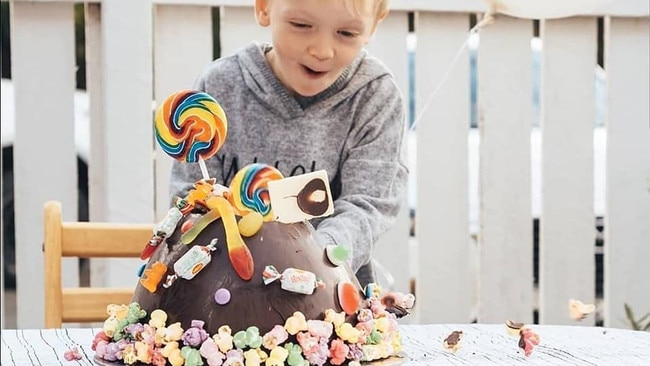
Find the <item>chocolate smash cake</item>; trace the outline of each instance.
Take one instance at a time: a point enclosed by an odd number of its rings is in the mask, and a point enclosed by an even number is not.
[[[131,304],[111,304],[107,306],[108,317],[92,344],[98,364],[209,365],[327,365],[356,364],[400,355],[401,347],[397,318],[407,315],[415,300],[412,294],[385,293],[374,283],[362,289],[347,263],[348,252],[344,246],[321,247],[315,242],[314,229],[307,219],[331,213],[332,205],[321,202],[331,200],[325,171],[295,177],[266,179],[262,185],[277,211],[251,210],[236,202],[233,185],[227,189],[204,180],[198,181],[186,198],[176,200],[176,204],[155,228],[150,242],[145,245],[142,256],[145,261]],[[273,167],[253,163],[239,172],[233,182],[248,174],[251,181],[243,184],[247,187],[271,173],[280,174]],[[301,222],[280,222],[285,217],[292,221],[301,216]]]
[[[408,314],[415,301],[414,295],[384,291],[372,282],[362,289],[348,263],[349,251],[342,245],[318,246],[310,219],[333,214],[333,204],[326,171],[321,171],[285,178],[272,166],[256,163],[240,169],[228,187],[216,184],[202,164],[203,179],[197,181],[186,197],[178,197],[164,219],[155,226],[150,241],[145,244],[140,258],[145,262],[138,273],[139,279],[130,304],[107,304],[107,318],[92,342],[96,363],[103,365],[169,365],[176,366],[267,365],[354,365],[401,355],[401,344],[397,319]],[[156,137],[161,148],[176,159],[204,164],[202,159],[211,156],[223,142],[227,127],[225,115],[216,101],[203,92],[182,91],[169,97],[158,111],[155,123]]]

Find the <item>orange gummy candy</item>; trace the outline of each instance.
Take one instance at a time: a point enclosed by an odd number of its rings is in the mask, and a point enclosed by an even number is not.
[[[156,261],[150,268],[145,270],[141,279],[140,280],[140,284],[153,294],[156,290],[158,285],[161,281],[167,271],[167,267],[163,262]]]

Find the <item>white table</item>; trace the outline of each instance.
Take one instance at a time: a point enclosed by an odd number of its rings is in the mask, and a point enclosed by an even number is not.
[[[626,366],[639,365],[650,365],[650,332],[645,332],[597,327],[534,325],[530,327],[540,336],[540,343],[528,358],[518,347],[518,337],[508,336],[504,324],[461,324],[457,325],[401,325],[404,351],[407,356],[401,365],[622,365]],[[97,329],[83,328],[68,328],[64,329],[31,329],[19,330],[5,329],[1,330],[2,342],[1,365],[44,365],[94,365],[91,343]],[[444,339],[454,330],[463,330],[464,336],[461,341],[462,347],[455,353],[445,350],[442,344]],[[64,351],[76,346],[85,358],[79,361],[65,361]]]

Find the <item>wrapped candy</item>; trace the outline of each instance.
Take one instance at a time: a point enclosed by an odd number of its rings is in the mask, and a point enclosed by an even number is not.
[[[315,273],[293,268],[287,268],[281,274],[273,265],[267,265],[263,273],[263,279],[265,286],[279,279],[281,283],[281,288],[288,291],[309,295],[313,294],[314,289],[318,287],[324,288],[324,283],[316,279]]]
[[[178,223],[184,215],[178,207],[171,207],[163,220],[154,226],[153,231],[153,235],[142,251],[140,257],[142,260],[146,260],[151,256],[158,246],[165,238],[173,233]]]
[[[216,250],[217,238],[214,238],[207,246],[194,246],[189,250],[180,258],[174,263],[174,275],[168,275],[163,287],[168,288],[179,278],[183,278],[189,280],[193,279],[211,260],[211,252]]]
[[[174,231],[178,223],[183,216],[180,210],[176,207],[169,208],[169,210],[165,218],[154,227],[153,231],[154,235],[163,237],[171,235]]]

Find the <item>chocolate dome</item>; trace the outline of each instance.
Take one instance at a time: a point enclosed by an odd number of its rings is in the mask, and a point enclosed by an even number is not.
[[[138,302],[149,315],[154,309],[163,309],[168,315],[167,325],[179,321],[184,329],[189,328],[193,319],[205,321],[204,329],[211,334],[216,334],[220,326],[227,325],[235,332],[253,325],[258,327],[261,334],[265,334],[277,324],[284,325],[286,319],[296,311],[302,312],[307,319],[323,319],[325,310],[331,308],[338,312],[342,311],[337,294],[337,284],[342,281],[351,282],[360,289],[358,281],[347,265],[336,267],[329,262],[323,249],[316,244],[313,234],[314,228],[307,222],[285,224],[277,222],[265,222],[258,233],[248,238],[243,238],[254,259],[254,275],[249,281],[242,280],[234,270],[228,256],[226,238],[222,221],[218,219],[207,226],[190,245],[180,242],[181,234],[178,229],[159,245],[147,264],[148,269],[158,260],[167,266],[167,272],[153,294],[138,282],[132,301]],[[316,288],[310,296],[281,289],[280,280],[264,285],[262,273],[267,265],[273,265],[280,273],[289,267],[311,272],[325,284],[324,288]],[[179,278],[168,288],[163,287],[166,276],[174,273],[174,263],[194,245],[208,245],[213,238],[218,238],[217,249],[211,252],[211,261],[191,280]],[[223,288],[230,292],[231,298],[227,304],[218,305],[214,297],[216,291]],[[177,229],[187,220],[196,219],[197,214],[188,214],[178,223]]]

